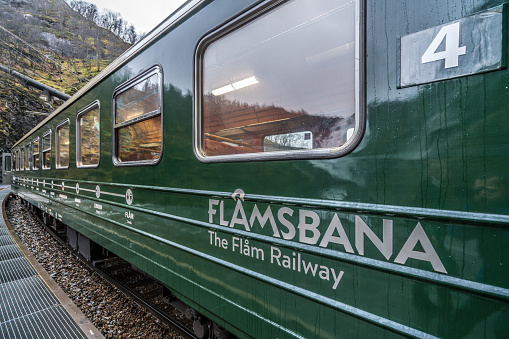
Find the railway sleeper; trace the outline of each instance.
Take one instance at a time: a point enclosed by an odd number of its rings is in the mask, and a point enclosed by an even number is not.
[[[113,266],[127,263],[127,267],[129,265],[131,265],[119,257],[117,256],[113,256],[111,257],[105,258],[96,260],[92,262],[94,266],[101,266],[108,265]]]
[[[133,289],[138,287],[147,286],[155,283],[155,280],[149,277],[145,277],[143,278],[138,280],[131,283],[128,283],[128,286]]]
[[[113,275],[121,277],[126,280],[127,280],[127,284],[131,287],[133,287],[131,284],[132,281],[139,281],[141,276],[140,273],[136,271],[130,270],[127,268],[121,268],[123,269],[110,270],[106,270]]]
[[[143,298],[148,300],[152,299],[161,295],[161,288],[156,288],[146,291],[140,292],[140,293],[143,297]]]

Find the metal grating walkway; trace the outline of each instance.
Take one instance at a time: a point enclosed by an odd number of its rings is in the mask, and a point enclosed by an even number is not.
[[[0,216],[0,338],[61,338],[65,339],[72,338],[100,337],[100,334],[87,337],[33,267],[8,232],[3,217]],[[0,202],[10,193],[10,189],[2,189],[0,193]]]

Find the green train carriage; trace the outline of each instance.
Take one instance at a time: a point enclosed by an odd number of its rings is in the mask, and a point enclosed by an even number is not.
[[[158,280],[198,313],[239,337],[273,338],[428,337],[504,337],[509,330],[508,193],[509,136],[505,113],[509,101],[507,61],[507,5],[499,1],[345,1],[341,0],[245,1],[221,0],[213,1],[189,1],[112,64],[13,147],[13,192],[67,227],[68,232],[119,255]],[[196,331],[206,336],[209,320],[195,318]],[[227,337],[216,328],[216,337]]]

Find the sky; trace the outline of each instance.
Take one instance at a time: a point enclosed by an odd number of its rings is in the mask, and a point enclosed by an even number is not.
[[[104,9],[108,9],[112,11],[120,13],[121,17],[133,25],[138,33],[147,33],[151,30],[158,24],[166,18],[176,9],[186,1],[184,0],[145,0],[141,1],[137,0],[83,0],[86,2],[95,4],[101,13]]]

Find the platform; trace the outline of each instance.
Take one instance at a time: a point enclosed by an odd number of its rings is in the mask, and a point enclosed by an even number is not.
[[[2,213],[0,217],[0,338],[104,338],[100,333],[71,301],[19,240],[16,234],[8,229],[5,220],[5,204],[2,202]],[[10,186],[0,185],[0,201],[4,201],[10,192]]]

